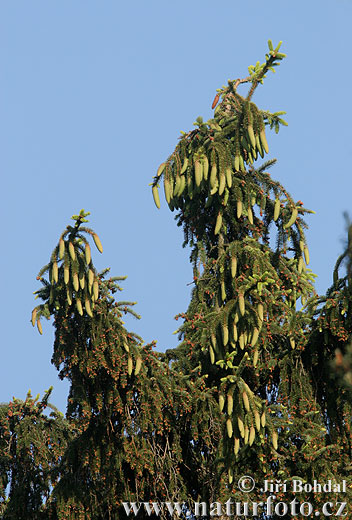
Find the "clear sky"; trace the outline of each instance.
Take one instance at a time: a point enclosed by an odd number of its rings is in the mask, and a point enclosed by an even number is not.
[[[234,78],[247,76],[247,66],[265,58],[268,37],[276,44],[280,40],[287,57],[274,75],[269,75],[253,100],[263,109],[287,111],[288,127],[268,136],[270,156],[279,160],[270,172],[295,198],[317,213],[307,217],[311,267],[318,276],[316,287],[321,294],[330,286],[334,262],[342,250],[345,232],[344,211],[351,211],[351,103],[348,91],[351,85],[351,0],[315,0],[290,2],[181,0],[173,2],[162,0],[124,2],[116,0],[2,0],[0,7],[0,66],[1,276],[1,334],[0,401],[24,397],[30,387],[34,395],[54,385],[52,402],[65,412],[68,383],[60,382],[51,364],[53,329],[50,322],[45,323],[43,337],[30,324],[30,313],[36,302],[32,293],[39,288],[36,274],[47,261],[62,231],[81,207],[91,212],[89,225],[99,234],[105,250],[102,256],[93,248],[96,268],[111,267],[112,275],[129,275],[120,298],[139,302],[135,308],[142,316],[141,321],[126,320],[126,325],[148,341],[157,340],[157,349],[164,350],[177,345],[175,314],[187,310],[192,276],[188,250],[182,249],[183,237],[164,201],[159,212],[154,206],[149,185],[159,164],[172,152],[181,131],[191,129],[197,115],[209,119],[216,89]]]

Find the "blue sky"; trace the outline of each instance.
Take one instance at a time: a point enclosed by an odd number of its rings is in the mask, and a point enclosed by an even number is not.
[[[103,255],[93,251],[96,268],[111,267],[112,275],[128,275],[121,298],[139,302],[135,308],[142,316],[141,321],[126,320],[126,325],[148,341],[157,340],[157,348],[163,350],[177,345],[175,314],[187,310],[192,274],[188,251],[182,248],[183,237],[164,201],[159,212],[153,202],[149,185],[159,164],[171,153],[182,130],[189,130],[198,115],[209,118],[216,89],[234,78],[247,76],[247,66],[265,58],[268,37],[275,43],[283,39],[282,51],[288,55],[275,74],[271,74],[253,99],[261,109],[286,110],[289,126],[268,137],[271,156],[279,160],[270,173],[298,200],[317,213],[307,217],[311,267],[318,276],[316,289],[323,294],[330,283],[334,262],[342,250],[345,236],[344,211],[350,211],[351,177],[351,103],[348,93],[352,77],[350,64],[352,5],[351,0],[276,2],[224,0],[220,3],[196,0],[133,2],[77,0],[73,1],[15,0],[0,3],[0,56],[1,222],[1,334],[0,401],[24,397],[30,387],[34,395],[54,385],[52,402],[65,412],[68,383],[60,382],[51,363],[53,332],[50,322],[44,324],[43,337],[30,324],[30,314],[35,302],[32,292],[38,289],[37,272],[46,263],[63,229],[81,208],[91,212],[90,225],[99,235],[104,247]]]

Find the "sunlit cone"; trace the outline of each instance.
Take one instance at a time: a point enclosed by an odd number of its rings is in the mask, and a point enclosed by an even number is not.
[[[155,204],[158,209],[160,209],[160,200],[158,188],[157,186],[153,186],[152,189],[152,193],[154,201]]]
[[[273,220],[276,221],[277,221],[278,218],[280,213],[280,207],[281,209],[280,202],[280,201],[277,197],[275,200],[274,211]]]
[[[245,390],[244,392],[243,390],[242,397],[245,408],[249,413],[250,410],[250,406],[248,396]]]
[[[242,209],[243,207],[242,202],[243,201],[239,200],[237,202],[237,218],[239,219],[241,217],[242,213]]]
[[[72,303],[72,292],[70,288],[68,286],[66,289],[66,294],[68,303],[71,307]]]
[[[242,419],[239,415],[237,419],[238,425],[238,427],[242,438],[244,438],[244,424]]]
[[[188,164],[189,161],[187,157],[185,157],[183,165],[180,172],[181,175],[187,170]]]
[[[297,268],[299,273],[302,273],[303,269],[303,263],[304,261],[302,256],[301,255],[298,262],[298,266]]]
[[[31,321],[33,328],[35,325],[37,312],[37,308],[34,308],[32,311],[31,317]]]
[[[239,336],[238,340],[239,344],[241,350],[244,350],[245,345],[244,338],[244,333],[241,333]]]
[[[142,363],[142,359],[139,355],[136,360],[135,371],[135,375],[138,375],[141,369]]]
[[[228,476],[229,484],[232,484],[233,480],[233,472],[232,468],[229,468],[228,471]]]
[[[37,322],[37,328],[40,334],[42,335],[43,333],[43,331],[40,319],[38,319]]]
[[[168,204],[169,204],[171,199],[170,192],[170,184],[168,179],[164,176],[164,190],[165,198]]]
[[[255,425],[258,432],[259,432],[261,428],[261,422],[259,413],[256,409],[254,413]]]
[[[203,174],[203,178],[206,182],[208,180],[209,164],[209,162],[207,157],[206,155],[202,158]]]
[[[257,366],[259,356],[259,352],[258,349],[255,349],[253,356],[253,365],[255,369]]]
[[[259,335],[259,331],[257,327],[255,327],[253,331],[252,340],[251,338],[251,343],[253,347],[255,346],[258,340]]]
[[[214,234],[217,235],[220,231],[222,223],[222,215],[220,211],[217,216],[216,225],[215,224]]]
[[[296,220],[298,215],[298,211],[297,208],[294,208],[292,212],[291,216],[288,222],[284,225],[284,229],[288,229],[289,228],[294,224]]]
[[[231,188],[232,186],[232,176],[233,172],[232,172],[231,168],[226,168],[225,174],[226,176],[226,181],[228,188]]]
[[[70,240],[68,244],[69,250],[69,252],[71,257],[73,261],[76,259],[76,255],[74,246]]]
[[[238,297],[239,305],[239,309],[242,316],[244,316],[245,312],[245,308],[244,295],[243,293],[239,293]]]
[[[83,272],[81,273],[80,274],[79,279],[79,283],[82,290],[84,289],[85,285],[85,276]]]
[[[73,275],[72,281],[74,289],[77,292],[79,289],[79,282],[78,275],[79,274],[75,273]]]
[[[224,324],[222,329],[223,335],[223,344],[225,347],[228,343],[229,337],[229,333],[227,324]]]
[[[88,272],[88,285],[90,289],[93,285],[94,281],[94,273],[92,269],[89,269]]]
[[[52,271],[52,276],[54,283],[57,283],[58,281],[58,265],[56,261],[53,262]]]
[[[200,186],[202,179],[202,165],[200,161],[198,160],[196,160],[194,164],[195,174],[195,178],[196,186]]]
[[[219,406],[220,412],[222,412],[224,408],[225,402],[225,398],[223,394],[221,392],[219,395]]]
[[[236,343],[238,340],[238,330],[236,325],[234,321],[233,328],[233,338]]]
[[[260,140],[263,148],[268,155],[269,150],[267,141],[265,131],[265,129],[263,128],[260,133]]]
[[[234,255],[231,259],[231,274],[232,278],[234,278],[236,277],[237,269],[237,257],[235,256]]]
[[[249,438],[249,430],[248,426],[245,426],[244,433],[244,443],[247,444],[248,444]]]
[[[264,411],[261,416],[261,425],[264,429],[266,425],[266,416]]]
[[[65,263],[64,268],[64,283],[67,285],[68,284],[70,275],[69,274],[69,265]]]
[[[132,374],[133,368],[133,361],[131,356],[129,354],[128,359],[128,375],[130,376]]]
[[[89,244],[87,243],[85,246],[85,256],[86,264],[89,265],[91,261],[91,249]]]
[[[212,104],[212,109],[216,109],[215,108],[219,100],[219,94],[216,94]]]
[[[82,304],[80,298],[76,298],[76,307],[78,311],[78,312],[81,316],[83,315],[83,311]]]
[[[305,259],[306,265],[308,265],[310,261],[309,251],[307,246],[305,246],[303,250]]]
[[[249,434],[249,444],[251,447],[255,439],[255,428],[252,426],[251,426]]]
[[[98,300],[99,294],[99,285],[97,280],[95,280],[93,284],[93,292],[95,300]]]
[[[60,237],[59,244],[59,258],[60,260],[63,259],[65,251],[65,243],[63,239],[61,238]]]
[[[272,443],[275,450],[279,449],[278,448],[278,434],[275,430],[272,434]]]
[[[97,234],[95,233],[93,233],[93,239],[95,244],[97,248],[100,253],[103,253],[103,248],[100,240]]]
[[[209,352],[211,364],[214,364],[215,362],[215,354],[213,349],[212,346],[209,346]]]
[[[93,317],[93,313],[92,312],[90,302],[88,298],[86,298],[85,301],[85,307],[87,314],[91,317]]]
[[[163,172],[165,168],[166,164],[165,162],[161,164],[158,168],[156,176],[159,177],[160,177],[160,176]]]
[[[233,397],[232,393],[229,392],[227,395],[227,411],[228,415],[232,415],[233,411]]]
[[[233,434],[233,428],[232,421],[229,417],[226,422],[226,426],[228,437],[231,438]]]
[[[248,125],[247,129],[250,141],[253,148],[255,149],[256,145],[255,135],[254,134],[253,127],[252,125]]]

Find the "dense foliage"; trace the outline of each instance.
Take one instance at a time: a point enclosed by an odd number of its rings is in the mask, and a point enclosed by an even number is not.
[[[349,346],[352,331],[351,286],[352,227],[345,253],[337,260],[332,286],[324,297],[316,296],[305,236],[305,209],[267,171],[276,161],[258,162],[268,151],[265,128],[280,130],[282,112],[272,113],[259,109],[252,100],[257,87],[284,57],[270,42],[265,62],[249,68],[249,77],[232,81],[218,91],[213,104],[214,117],[206,122],[198,118],[193,131],[183,133],[172,155],[160,166],[151,186],[155,203],[160,208],[159,183],[163,182],[166,200],[184,234],[184,245],[190,246],[195,285],[187,312],[180,314],[179,347],[160,353],[124,327],[123,314],[134,313],[131,302],[114,300],[121,277],[108,278],[108,269],[99,274],[93,265],[89,237],[102,254],[100,238],[85,225],[87,214],[82,210],[61,235],[47,265],[37,275],[43,287],[36,292],[41,302],[32,312],[32,322],[42,334],[41,319],[54,317],[55,337],[52,362],[62,377],[71,383],[65,420],[54,407],[50,415],[45,414],[50,390],[40,402],[29,394],[24,402],[17,400],[0,406],[0,518],[79,519],[118,519],[127,517],[122,502],[163,501],[195,502],[264,501],[274,493],[256,488],[248,495],[237,486],[238,478],[248,474],[261,484],[266,480],[287,482],[288,491],[278,490],[274,495],[287,503],[296,497],[288,485],[295,476],[309,483],[332,481],[333,486],[346,480],[347,491],[341,500],[352,501],[351,375],[351,351]],[[301,492],[299,502],[311,502],[318,511],[329,498],[328,493]],[[245,98],[236,90],[248,82],[250,87]],[[143,509],[137,518],[153,518]],[[271,518],[290,518],[290,515],[272,514]],[[265,507],[259,516],[267,519]]]

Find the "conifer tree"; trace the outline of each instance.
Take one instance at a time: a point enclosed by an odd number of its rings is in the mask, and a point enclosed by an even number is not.
[[[55,471],[60,460],[63,455],[72,436],[70,428],[62,413],[48,402],[52,389],[51,387],[40,401],[38,395],[34,399],[29,391],[25,400],[14,399],[10,402],[0,405],[0,518],[7,520],[36,520],[56,517],[54,512],[52,517],[50,513],[56,510],[51,500],[51,490],[56,482]],[[51,411],[49,415],[43,413],[48,407]]]
[[[333,347],[335,344],[335,357],[333,365],[335,369],[338,381],[350,394],[352,400],[352,347],[350,335],[351,331],[351,306],[352,296],[351,292],[352,274],[352,224],[350,223],[347,215],[345,215],[348,229],[346,249],[338,259],[336,263],[333,275],[334,286],[330,287],[325,297],[320,299],[319,303],[324,305],[318,314],[320,319],[319,332],[324,332],[324,343],[330,343]],[[340,276],[341,269],[345,269],[344,276]]]
[[[322,481],[352,480],[345,468],[351,465],[350,405],[344,393],[330,383],[331,361],[338,341],[346,342],[351,332],[341,321],[349,322],[348,295],[341,282],[334,294],[339,304],[328,298],[325,307],[318,309],[323,299],[318,299],[313,288],[314,274],[308,269],[309,253],[304,233],[304,214],[309,213],[300,200],[296,202],[277,181],[272,180],[267,170],[276,160],[270,160],[258,165],[257,160],[269,152],[264,127],[279,129],[283,112],[272,113],[258,109],[252,99],[257,87],[284,56],[269,40],[269,52],[264,63],[249,67],[249,77],[232,81],[217,92],[213,103],[214,117],[205,123],[200,116],[195,123],[196,129],[183,134],[173,153],[159,168],[152,185],[154,201],[160,207],[159,184],[163,181],[165,197],[171,211],[177,210],[176,221],[184,230],[184,245],[190,245],[194,276],[194,288],[190,305],[179,330],[182,341],[177,349],[167,353],[178,369],[188,371],[201,364],[208,386],[216,391],[222,416],[222,455],[218,460],[218,471],[228,473],[219,492],[224,502],[230,495],[242,502],[247,495],[236,489],[238,478],[245,473],[259,482],[272,479],[290,482],[297,475],[309,483],[318,475]],[[307,493],[303,497],[317,507],[329,496]],[[243,82],[251,85],[245,98],[236,91]],[[251,495],[259,502],[268,497],[257,489]],[[277,493],[278,498],[296,498],[291,494]],[[316,334],[325,333],[325,342]]]
[[[58,518],[123,518],[122,501],[134,501],[141,497],[175,501],[197,496],[199,480],[194,475],[209,471],[199,463],[201,450],[216,451],[216,440],[220,438],[218,422],[209,418],[218,405],[205,389],[204,378],[175,372],[152,349],[153,345],[144,345],[140,337],[124,328],[122,318],[123,314],[129,312],[137,316],[130,307],[133,303],[124,301],[116,302],[113,295],[122,288],[117,283],[122,277],[104,279],[108,270],[98,274],[94,267],[88,237],[92,236],[98,249],[102,253],[102,246],[98,237],[91,229],[83,226],[88,214],[83,211],[74,216],[75,225],[67,227],[62,234],[49,262],[37,275],[43,286],[36,295],[44,301],[33,310],[32,322],[42,333],[41,318],[53,316],[55,324],[55,341],[52,361],[59,371],[59,376],[70,381],[67,415],[74,437],[57,468],[58,482],[53,493]]]

